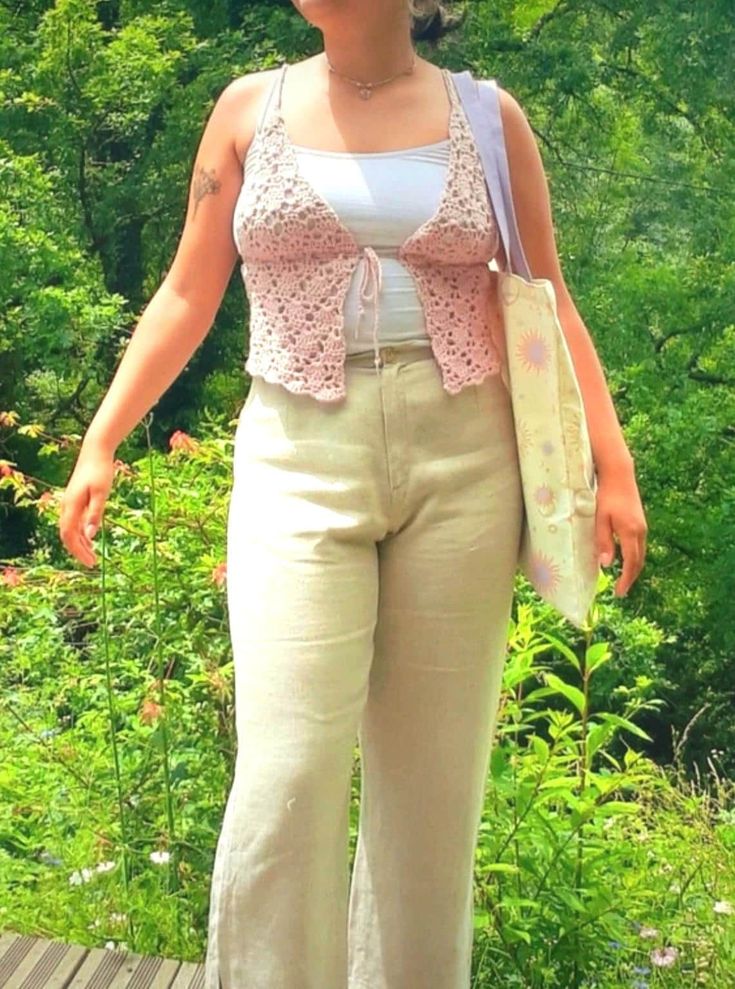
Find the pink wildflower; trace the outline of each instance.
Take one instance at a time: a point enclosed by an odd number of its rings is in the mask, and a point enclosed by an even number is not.
[[[140,714],[140,720],[146,724],[152,724],[160,718],[162,713],[162,707],[155,701],[147,697],[141,705]]]
[[[671,946],[667,946],[663,948],[655,948],[650,954],[650,958],[653,964],[659,967],[671,967],[677,959],[679,953],[677,948]]]
[[[53,492],[47,490],[42,493],[37,500],[37,505],[40,511],[44,511],[49,505],[54,503],[55,500]]]
[[[16,568],[12,566],[8,566],[3,569],[2,574],[2,580],[8,587],[15,587],[22,583],[23,578],[21,572]]]
[[[125,476],[131,476],[133,473],[132,469],[130,466],[120,459],[115,459],[113,464],[115,476],[119,474],[123,474]]]
[[[211,572],[212,579],[219,588],[224,584],[226,577],[227,563],[225,561],[216,565]]]
[[[169,439],[170,450],[177,450],[181,449],[187,452],[192,452],[196,450],[198,445],[197,441],[181,430],[176,430]]]

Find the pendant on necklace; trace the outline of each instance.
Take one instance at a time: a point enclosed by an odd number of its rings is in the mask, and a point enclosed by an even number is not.
[[[362,87],[359,91],[359,96],[364,100],[370,98],[372,92],[371,88]]]

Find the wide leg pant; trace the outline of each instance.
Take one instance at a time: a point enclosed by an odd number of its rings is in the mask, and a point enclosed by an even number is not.
[[[204,989],[469,989],[472,941],[473,864],[499,696],[523,515],[523,505],[510,399],[497,374],[452,396],[444,390],[432,352],[404,347],[382,347],[384,365],[377,374],[371,354],[346,360],[347,399],[327,404],[256,377],[237,425],[227,540],[227,596],[235,672],[236,769],[215,854]],[[351,778],[355,742],[360,743],[361,787],[360,825],[351,884],[348,849]]]

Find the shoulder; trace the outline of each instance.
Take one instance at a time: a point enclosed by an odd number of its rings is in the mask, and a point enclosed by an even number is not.
[[[232,80],[222,89],[217,97],[211,114],[212,118],[220,121],[223,128],[231,134],[233,144],[239,159],[243,163],[253,137],[258,116],[268,92],[281,68],[271,69],[247,73]]]
[[[509,169],[516,182],[520,182],[520,177],[538,176],[543,169],[541,156],[534,132],[524,110],[517,99],[508,91],[498,86],[499,105]]]
[[[233,79],[224,87],[217,100],[235,104],[241,101],[263,93],[275,79],[281,67],[247,73]]]
[[[516,98],[507,90],[497,85],[501,117],[505,139],[509,154],[515,149],[520,150],[528,146],[529,141],[535,145],[535,139],[529,122],[525,112]]]

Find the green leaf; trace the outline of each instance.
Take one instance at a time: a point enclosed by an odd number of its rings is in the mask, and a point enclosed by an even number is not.
[[[591,760],[594,755],[598,750],[609,738],[614,732],[614,726],[609,723],[591,723],[588,730],[586,743],[588,760]]]
[[[507,758],[505,750],[497,744],[493,749],[490,760],[490,773],[493,780],[499,780],[504,774],[507,767]]]
[[[603,641],[594,643],[586,650],[585,657],[585,666],[590,674],[612,658],[612,652],[610,648],[609,643]]]
[[[584,695],[581,690],[567,683],[555,674],[546,672],[545,676],[545,680],[555,692],[561,694],[567,699],[583,714],[585,709],[585,700]]]
[[[546,632],[544,636],[547,641],[554,646],[557,651],[573,665],[578,672],[581,672],[580,662],[577,656],[571,648],[551,633]]]
[[[618,816],[626,814],[635,815],[639,813],[640,809],[637,803],[623,801],[611,800],[599,805],[597,815],[603,817]]]
[[[569,909],[579,914],[587,914],[588,908],[584,902],[571,890],[562,888],[556,888],[556,894]]]
[[[579,779],[575,776],[556,776],[542,781],[539,788],[543,790],[550,789],[566,789],[571,791],[575,789],[579,786]]]
[[[539,760],[543,762],[548,762],[550,750],[548,743],[541,737],[537,735],[533,735],[531,738],[532,747]]]
[[[624,717],[608,712],[603,712],[599,716],[612,723],[627,730],[636,735],[650,742],[652,738],[642,729]]]
[[[504,937],[507,942],[512,943],[521,940],[530,945],[531,943],[531,936],[529,932],[524,929],[512,927],[511,925],[504,926]]]

